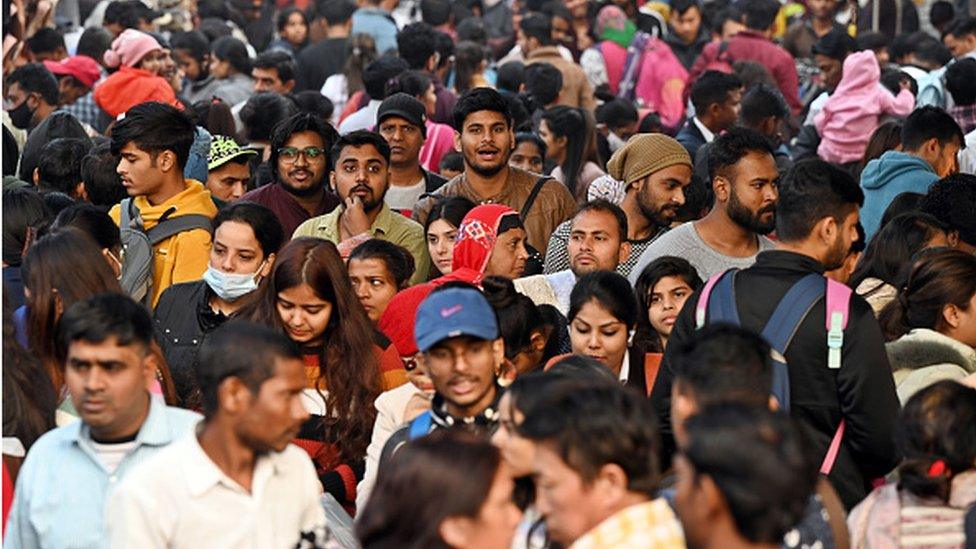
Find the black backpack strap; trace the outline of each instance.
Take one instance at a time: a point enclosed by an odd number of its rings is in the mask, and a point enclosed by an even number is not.
[[[523,205],[519,213],[520,218],[524,222],[534,202],[545,183],[552,178],[545,176],[541,176],[536,182],[532,190]]]
[[[211,230],[211,218],[201,214],[189,214],[168,219],[159,223],[149,230],[145,231],[151,246],[153,246],[179,233],[195,229]]]

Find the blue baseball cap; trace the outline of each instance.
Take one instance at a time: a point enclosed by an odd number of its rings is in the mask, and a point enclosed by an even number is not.
[[[496,314],[481,292],[473,288],[449,288],[431,293],[420,305],[417,311],[414,332],[418,350],[424,353],[442,340],[460,336],[469,336],[485,340],[494,340],[498,338],[498,330]]]

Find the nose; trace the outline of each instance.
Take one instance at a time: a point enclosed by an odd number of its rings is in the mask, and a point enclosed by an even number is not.
[[[245,193],[245,183],[242,181],[235,183],[232,189],[232,195],[233,199],[240,199]]]
[[[676,304],[673,299],[669,296],[662,297],[662,306],[663,310],[668,311],[674,309]]]
[[[286,325],[293,327],[300,327],[303,322],[302,316],[300,312],[293,310],[291,311],[286,311],[283,316],[284,318],[282,319]]]
[[[580,243],[580,251],[591,251],[593,246],[591,245],[593,244],[592,239],[588,237],[584,237]]]
[[[600,338],[595,329],[590,334],[586,342],[589,349],[596,350],[600,349],[601,345],[600,344]]]
[[[368,284],[364,283],[354,285],[354,291],[356,295],[360,300],[366,300],[369,296],[368,288]]]
[[[684,189],[679,187],[676,191],[672,196],[672,201],[679,206],[685,205],[686,199]]]
[[[520,242],[517,251],[517,259],[527,260],[529,256],[524,242]]]
[[[230,273],[234,273],[234,263],[231,254],[227,253],[220,262],[218,266],[222,271]]]
[[[362,183],[368,181],[368,174],[367,169],[365,166],[356,171],[356,183]]]
[[[105,378],[101,369],[97,367],[88,368],[88,372],[86,377],[84,386],[86,391],[91,393],[101,391],[104,387]]]

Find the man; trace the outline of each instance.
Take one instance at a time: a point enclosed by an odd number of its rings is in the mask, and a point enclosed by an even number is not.
[[[328,77],[341,72],[349,55],[348,49],[349,37],[352,26],[352,16],[358,7],[353,0],[318,0],[315,5],[316,9],[316,18],[312,25],[325,25],[326,38],[303,48],[297,57],[300,90],[320,90]]]
[[[367,105],[350,115],[340,123],[338,128],[340,136],[354,131],[372,128],[376,122],[376,115],[380,105],[386,96],[386,86],[389,81],[407,69],[407,63],[400,57],[389,55],[380,58],[366,66],[362,75],[364,88],[369,100]]]
[[[251,177],[249,163],[251,159],[259,153],[252,149],[243,148],[231,137],[215,135],[211,143],[208,155],[208,175],[206,186],[213,199],[221,205],[241,198],[245,193]]]
[[[431,118],[434,122],[447,124],[451,123],[451,116],[458,97],[450,90],[444,87],[440,79],[436,74],[436,70],[441,60],[436,48],[437,36],[436,32],[429,24],[421,22],[408,25],[397,34],[397,43],[400,57],[407,61],[410,70],[424,71],[431,78],[435,88],[436,106]]]
[[[82,123],[94,128],[98,127],[100,115],[100,111],[94,101],[92,91],[95,85],[101,78],[101,68],[94,59],[81,55],[77,55],[58,62],[50,61],[45,61],[44,66],[58,79],[59,89],[59,110],[67,112],[73,115]]]
[[[625,277],[630,274],[643,253],[652,242],[666,231],[675,218],[679,209],[685,202],[684,190],[690,185],[692,177],[691,160],[686,150],[674,139],[662,134],[641,134],[635,136],[614,153],[607,165],[610,177],[622,184],[623,199],[620,205],[626,217],[627,237],[631,249],[628,257],[622,260],[616,270]],[[556,228],[548,242],[544,268],[546,275],[570,268],[568,248],[571,223],[567,221]]]
[[[115,294],[104,294],[79,302],[68,308],[59,321],[57,343],[64,358],[63,371],[66,388],[80,420],[47,433],[35,442],[20,470],[4,541],[5,549],[54,548],[104,548],[108,541],[104,511],[109,492],[141,462],[171,442],[190,432],[200,417],[196,413],[166,406],[161,398],[151,396],[147,387],[157,379],[158,357],[152,352],[153,326],[148,311],[127,297]]]
[[[196,548],[204,539],[209,547],[244,547],[290,548],[326,538],[326,521],[320,501],[322,489],[307,453],[290,443],[308,416],[300,397],[306,383],[301,351],[285,336],[266,327],[234,321],[217,329],[202,345],[196,369],[201,388],[204,420],[194,433],[189,433],[132,472],[110,499],[107,511],[111,548]]]
[[[817,156],[817,151],[820,141],[820,137],[814,124],[814,119],[839,84],[842,76],[843,63],[847,56],[855,50],[856,44],[853,38],[847,33],[846,29],[834,29],[819,39],[812,47],[814,60],[820,72],[820,85],[822,90],[809,105],[808,112],[794,146],[794,159],[799,159]]]
[[[943,41],[945,45],[950,51],[955,59],[960,60],[966,57],[971,57],[976,50],[976,18],[968,17],[964,17],[953,23],[943,37]]]
[[[753,130],[735,128],[716,139],[709,152],[708,171],[714,194],[714,203],[708,214],[702,219],[684,224],[663,235],[648,247],[630,274],[630,281],[634,285],[642,270],[653,260],[663,256],[678,256],[687,259],[704,279],[730,268],[746,268],[754,263],[757,253],[774,248],[773,242],[766,237],[775,227],[778,173],[769,141]]]
[[[690,69],[706,44],[711,40],[706,27],[702,23],[702,16],[701,7],[697,0],[676,0],[671,2],[668,23],[668,33],[663,40],[670,46],[675,55],[686,69]]]
[[[847,426],[829,478],[848,509],[865,497],[870,480],[886,474],[899,460],[892,439],[899,406],[881,331],[867,302],[855,294],[850,301],[847,326],[843,339],[841,369],[828,368],[825,306],[815,305],[802,320],[783,356],[789,366],[790,412],[810,435],[812,456],[825,457],[842,418]],[[789,288],[804,276],[834,269],[842,264],[857,237],[858,208],[863,195],[848,172],[819,160],[810,159],[799,162],[780,182],[776,226],[779,248],[759,254],[755,265],[737,273],[734,281],[735,301],[742,327],[759,333]],[[674,370],[672,354],[682,347],[697,325],[696,312],[700,291],[690,297],[676,320],[651,396],[664,428],[666,448],[671,436],[669,421]]]
[[[258,188],[245,194],[242,199],[256,202],[269,208],[276,214],[286,235],[293,233],[298,226],[309,219],[329,212],[339,205],[339,198],[326,187],[326,179],[331,169],[327,152],[338,139],[336,131],[330,124],[310,114],[299,113],[280,123],[275,129],[272,137],[268,164],[275,182]]]
[[[55,77],[41,63],[31,63],[15,69],[6,79],[5,109],[10,117],[12,124],[19,129],[31,131],[54,111],[59,103],[59,84]]]
[[[688,119],[676,136],[677,141],[685,147],[691,157],[695,158],[700,147],[713,141],[717,135],[735,125],[738,121],[742,94],[742,83],[736,76],[717,71],[707,71],[692,84],[690,98],[696,114]]]
[[[294,231],[294,237],[309,236],[329,240],[337,245],[344,258],[359,244],[371,238],[378,238],[401,246],[409,251],[413,257],[416,268],[410,280],[411,285],[427,280],[429,259],[423,227],[416,222],[392,211],[384,200],[389,186],[391,148],[379,134],[363,130],[341,136],[329,152],[333,168],[330,176],[330,184],[343,202],[330,213],[306,221]]]
[[[793,57],[782,48],[771,41],[772,32],[780,6],[775,0],[746,0],[738,5],[746,28],[726,41],[710,43],[706,46],[690,71],[690,81],[694,81],[700,77],[711,64],[723,57],[730,63],[737,61],[753,61],[766,67],[789,105],[793,114],[799,114],[803,106],[798,97],[798,77]]]
[[[602,383],[593,386],[581,386],[552,391],[519,426],[519,434],[535,443],[534,474],[539,487],[535,507],[545,520],[548,538],[570,549],[588,549],[616,547],[684,548],[685,540],[677,519],[667,502],[655,496],[659,486],[657,430],[650,405],[643,396],[619,386]]]
[[[958,171],[957,154],[966,141],[958,124],[943,109],[927,106],[916,109],[906,118],[901,131],[901,150],[886,151],[881,157],[868,162],[861,174],[861,186],[865,194],[862,221],[866,236],[869,241],[878,230],[883,213],[893,199],[901,193],[910,192],[925,194],[934,182]]]
[[[715,549],[728,547],[757,548],[785,545],[784,537],[804,515],[816,479],[802,436],[788,417],[755,407],[723,405],[706,409],[688,421],[689,441],[676,460],[677,479],[675,505],[688,539],[688,547]]]
[[[976,208],[976,177],[970,173],[952,175],[938,181],[932,185],[922,201],[920,209],[924,212],[932,215],[944,223],[947,227],[950,245],[967,253],[976,254],[976,215],[972,215]]]
[[[837,13],[837,0],[813,0],[807,3],[808,11],[802,19],[794,23],[787,29],[782,42],[784,48],[794,57],[800,59],[810,59],[813,54],[813,47],[816,42],[834,29],[840,29],[845,32],[844,28],[834,20]]]
[[[390,0],[364,0],[352,16],[352,25],[351,34],[366,34],[373,37],[376,47],[376,51],[380,56],[397,49],[396,37],[397,33],[397,26],[390,14],[392,9],[385,9],[384,4],[390,4]],[[395,6],[397,2],[393,1],[391,6]]]
[[[430,410],[393,433],[385,443],[380,460],[380,467],[387,463],[401,445],[411,439],[418,438],[438,429],[461,427],[490,436],[496,428],[499,416],[497,406],[502,394],[496,378],[504,360],[504,342],[499,336],[496,314],[480,291],[473,287],[449,287],[436,288],[418,307],[414,329],[416,344],[421,356],[420,363],[432,381],[435,391]]]
[[[76,200],[87,200],[87,195],[81,172],[82,161],[91,149],[91,141],[75,138],[56,138],[44,145],[39,156],[38,165],[34,172],[34,184],[43,192],[61,192]]]
[[[551,20],[545,15],[533,13],[524,17],[519,26],[519,43],[527,65],[543,62],[548,63],[559,69],[563,76],[563,86],[559,98],[559,104],[574,107],[580,107],[592,112],[596,109],[596,101],[590,84],[582,68],[570,60],[563,58],[552,37]]]
[[[947,111],[959,125],[964,134],[972,133],[976,128],[976,59],[966,58],[958,61],[947,67],[945,75],[946,89],[951,95],[954,106]]]
[[[426,107],[420,101],[406,93],[397,93],[383,100],[378,110],[376,123],[378,131],[388,143],[390,147],[390,185],[384,200],[390,208],[409,216],[413,209],[423,195],[438,190],[447,180],[437,174],[426,171],[420,165],[420,153],[426,141],[427,132],[426,119]]]
[[[216,208],[202,183],[184,178],[183,171],[189,157],[195,134],[195,126],[186,114],[169,105],[156,102],[138,104],[127,112],[125,118],[116,123],[112,132],[111,149],[119,158],[117,170],[128,195],[132,198],[130,218],[141,217],[144,230],[150,230],[163,220],[186,215],[197,214],[212,218],[216,215]],[[195,228],[178,233],[156,244],[152,260],[152,304],[154,307],[160,295],[169,285],[200,279],[206,269],[211,245],[211,235],[209,229]],[[121,204],[113,207],[109,213],[117,224],[121,223]]]
[[[595,200],[582,205],[571,221],[569,241],[566,248],[570,264],[569,269],[549,274],[531,276],[515,280],[515,287],[521,293],[530,297],[536,305],[553,305],[565,316],[569,314],[570,295],[579,276],[599,270],[615,271],[622,262],[627,260],[631,252],[631,244],[627,239],[627,216],[620,207],[606,200]]]
[[[256,57],[252,66],[251,76],[254,82],[253,87],[254,93],[269,92],[274,92],[284,95],[291,93],[295,86],[297,68],[295,62],[289,54],[283,51],[268,51],[260,54]]]
[[[640,118],[638,111],[632,102],[621,99],[614,99],[598,107],[596,114],[597,126],[606,136],[608,151],[611,154],[625,145],[630,138],[638,131]]]
[[[58,62],[67,57],[67,50],[62,33],[54,28],[42,27],[31,36],[25,42],[28,58],[35,63],[42,63],[47,61]]]
[[[576,208],[575,201],[565,186],[554,180],[542,180],[534,174],[509,166],[508,160],[514,147],[513,123],[507,102],[498,92],[489,88],[477,88],[467,92],[459,99],[454,111],[455,147],[464,156],[465,172],[443,186],[436,195],[423,199],[414,209],[413,218],[423,224],[435,202],[440,196],[463,196],[477,203],[501,203],[521,212],[529,244],[537,251],[543,251],[550,235],[557,226],[571,217]],[[534,198],[526,209],[526,203],[534,193]],[[532,193],[537,186],[538,192]]]

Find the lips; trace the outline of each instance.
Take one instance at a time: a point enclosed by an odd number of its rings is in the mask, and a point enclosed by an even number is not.
[[[476,380],[468,378],[463,378],[449,382],[449,386],[452,393],[458,396],[466,395],[472,393],[477,388],[477,384]]]
[[[667,326],[671,326],[675,323],[676,317],[677,316],[667,316],[669,317],[665,317],[662,321],[662,325],[663,324]]]
[[[289,177],[295,182],[304,182],[309,180],[312,178],[312,174],[307,170],[300,169],[289,172]]]
[[[105,401],[89,400],[84,400],[79,407],[82,412],[90,413],[92,414],[101,412],[105,409],[106,405]]]

